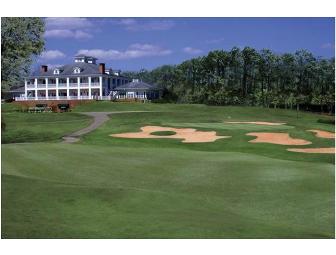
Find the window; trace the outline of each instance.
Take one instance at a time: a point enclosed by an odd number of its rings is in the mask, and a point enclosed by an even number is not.
[[[82,70],[78,67],[76,67],[73,72],[76,74],[79,74],[81,71]]]
[[[52,72],[55,74],[59,74],[60,72],[60,70],[58,69],[56,69]]]

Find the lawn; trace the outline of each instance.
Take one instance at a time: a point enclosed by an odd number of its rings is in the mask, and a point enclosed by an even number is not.
[[[22,143],[27,142],[60,141],[63,135],[66,134],[71,133],[79,129],[87,126],[91,121],[89,117],[81,114],[73,113],[60,114],[54,113],[30,113],[22,112],[15,106],[4,104],[2,111],[2,116],[3,120],[6,124],[6,131],[2,133],[2,143]]]
[[[331,139],[317,138],[306,129],[334,130],[334,125],[321,123],[320,119],[327,120],[331,117],[301,112],[297,118],[296,111],[250,107],[213,107],[200,105],[150,104],[129,104],[105,102],[96,102],[79,106],[70,113],[30,114],[18,112],[11,106],[2,106],[6,129],[2,136],[2,141],[10,144],[2,144],[2,238],[334,238],[334,154],[308,154],[288,152],[287,148],[332,147],[335,142]],[[136,139],[114,138],[109,134],[138,131],[144,125],[158,125],[176,127],[192,127],[198,130],[214,130],[219,135],[233,136],[210,143],[187,144],[175,139]],[[125,111],[144,110],[153,112],[112,114],[110,120],[94,131],[86,135],[76,144],[59,143],[62,136],[88,125],[91,120],[79,112],[92,111]],[[269,144],[253,144],[247,142],[255,138],[244,134],[254,132],[288,132],[293,137],[309,140],[313,144],[302,146],[288,146]],[[224,123],[228,121],[256,121],[287,122],[285,126],[262,126]],[[21,144],[16,143],[15,136],[21,130],[28,130],[33,136],[22,136]],[[42,141],[37,134],[41,132],[47,134]]]

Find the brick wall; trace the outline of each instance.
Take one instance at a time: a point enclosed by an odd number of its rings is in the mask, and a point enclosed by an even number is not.
[[[38,104],[47,104],[48,107],[51,107],[54,112],[59,112],[58,105],[59,104],[68,104],[70,105],[70,109],[75,107],[77,105],[84,104],[92,102],[92,100],[30,100],[26,101],[17,101],[13,103],[20,105],[22,110],[26,110],[30,107],[34,107]]]

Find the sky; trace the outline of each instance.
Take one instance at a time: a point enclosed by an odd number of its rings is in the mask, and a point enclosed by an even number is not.
[[[300,49],[305,49],[311,52],[317,57],[329,58],[335,56],[335,18],[45,18],[46,26],[44,37],[46,41],[45,50],[36,61],[36,65],[46,64],[52,67],[65,64],[72,63],[75,55],[81,53],[92,56],[97,57],[99,63],[106,63],[107,67],[129,71],[138,71],[144,68],[150,70],[156,67],[167,64],[178,64],[185,60],[205,55],[210,51],[219,49],[228,50],[235,46],[242,48],[246,46],[252,47],[258,50],[265,48],[271,49],[274,53],[292,53]]]

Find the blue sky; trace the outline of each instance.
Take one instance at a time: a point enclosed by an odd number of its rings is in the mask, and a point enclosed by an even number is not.
[[[229,50],[235,46],[242,47],[249,46],[257,49],[268,48],[277,53],[294,52],[299,49],[307,49],[317,56],[329,58],[335,56],[335,23],[334,18],[46,18],[46,31],[44,36],[46,40],[45,51],[35,64],[47,64],[53,66],[73,62],[73,56],[80,53],[96,56],[99,62],[103,62],[114,69],[129,70],[151,69],[164,64],[177,64],[187,59],[207,54],[211,50],[220,49]]]

